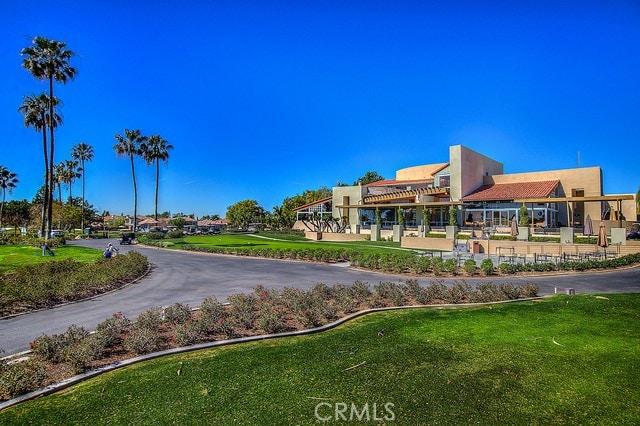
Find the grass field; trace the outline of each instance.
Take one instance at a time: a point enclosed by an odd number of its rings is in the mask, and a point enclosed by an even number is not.
[[[0,272],[6,272],[20,266],[33,265],[52,260],[59,260],[71,258],[79,262],[91,262],[100,258],[102,254],[101,250],[89,248],[73,246],[63,246],[53,249],[55,256],[42,256],[42,248],[25,245],[0,245]]]
[[[554,297],[538,303],[525,302],[485,307],[438,310],[422,309],[371,314],[322,334],[251,343],[164,357],[111,372],[57,393],[0,412],[0,424],[108,424],[318,424],[318,417],[332,421],[353,418],[352,404],[358,415],[372,419],[374,402],[377,418],[386,418],[388,424],[634,424],[640,417],[640,370],[637,363],[640,356],[640,294],[614,294],[601,298],[587,295]]]

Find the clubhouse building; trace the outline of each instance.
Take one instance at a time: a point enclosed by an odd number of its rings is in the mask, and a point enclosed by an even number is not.
[[[297,208],[298,219],[327,216],[344,219],[344,233],[366,233],[379,216],[383,230],[399,223],[401,214],[406,228],[425,229],[443,227],[449,224],[449,209],[455,206],[457,210],[457,222],[462,227],[490,229],[509,227],[514,218],[518,222],[520,206],[526,206],[532,227],[543,232],[566,227],[581,230],[588,221],[596,229],[603,222],[608,229],[629,227],[637,221],[635,194],[604,195],[601,167],[591,167],[509,174],[505,174],[503,164],[461,145],[449,147],[449,161],[406,168],[397,171],[394,178],[363,185],[333,187],[332,197]]]

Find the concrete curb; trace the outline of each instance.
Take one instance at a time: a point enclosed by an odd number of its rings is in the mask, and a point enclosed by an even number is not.
[[[69,378],[62,381],[0,403],[0,411],[23,402],[51,394],[106,372],[112,371],[130,365],[164,356],[217,347],[256,341],[313,334],[330,330],[351,320],[372,313],[395,310],[414,309],[437,309],[467,307],[477,307],[518,302],[523,302],[541,299],[543,297],[534,297],[494,302],[429,305],[421,305],[375,308],[359,311],[339,319],[331,323],[315,328],[282,333],[261,335],[209,342],[165,350],[132,358],[104,366]]]

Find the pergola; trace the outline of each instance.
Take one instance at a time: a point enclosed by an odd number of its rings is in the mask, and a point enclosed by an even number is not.
[[[533,209],[533,204],[540,203],[558,203],[565,202],[567,207],[567,222],[570,226],[572,222],[569,206],[569,203],[586,202],[616,201],[619,213],[623,210],[621,205],[623,200],[634,200],[634,196],[630,194],[625,194],[623,195],[608,195],[598,196],[576,197],[537,198],[533,198],[513,199],[515,203],[531,204]],[[622,227],[622,219],[620,215],[618,217],[619,227]]]

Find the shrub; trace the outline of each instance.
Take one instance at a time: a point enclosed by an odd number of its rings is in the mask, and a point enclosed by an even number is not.
[[[454,275],[457,275],[458,265],[458,259],[456,258],[449,258],[444,261],[443,266],[444,271]]]
[[[43,385],[46,375],[46,368],[42,363],[32,360],[14,363],[10,365],[5,365],[0,372],[0,394],[5,399],[13,398],[28,392],[38,389]]]
[[[189,319],[182,323],[177,323],[175,330],[175,334],[174,338],[177,346],[187,346],[196,343],[203,338],[206,333],[205,325],[200,321],[199,321]]]
[[[475,260],[471,259],[466,259],[463,264],[463,268],[466,274],[470,276],[476,275],[475,274],[477,269]]]
[[[145,354],[157,350],[160,344],[160,340],[157,329],[147,327],[135,324],[124,337],[124,346],[126,350],[138,354]]]
[[[432,303],[438,301],[446,301],[448,298],[448,291],[446,285],[441,281],[431,281],[429,285],[427,286],[426,291],[426,303]]]
[[[499,291],[495,284],[490,282],[488,283],[481,283],[477,284],[476,289],[472,296],[472,300],[475,302],[487,302],[496,301],[500,300],[501,296]]]
[[[172,231],[168,231],[165,238],[170,239],[182,238],[184,236],[184,232],[181,230],[170,230]]]
[[[224,313],[224,309],[223,305],[219,302],[215,296],[210,296],[204,300],[200,306],[200,320],[209,327],[212,327],[219,319],[223,317]]]
[[[404,290],[407,297],[417,301],[422,299],[424,290],[419,284],[417,280],[413,279],[408,279],[405,284]]]
[[[342,312],[346,314],[351,313],[357,310],[359,304],[354,294],[353,287],[349,287],[342,284],[337,284],[333,286],[332,292],[334,300],[334,305],[337,311]]]
[[[89,332],[85,328],[77,326],[78,325],[72,324],[66,331],[64,335],[66,346],[72,345],[81,341],[89,335]]]
[[[513,284],[509,283],[501,283],[499,286],[500,293],[501,291],[503,295],[504,296],[500,299],[505,299],[509,300],[518,299],[520,295],[520,289],[515,287]]]
[[[192,312],[188,305],[178,303],[174,304],[164,309],[164,321],[168,322],[175,325],[183,324],[192,317]]]
[[[153,307],[139,314],[134,324],[138,328],[142,328],[150,330],[157,331],[160,327],[162,323],[162,309],[159,307]]]
[[[248,295],[241,293],[233,294],[228,297],[231,307],[231,314],[237,325],[246,329],[251,329],[255,318],[257,301],[256,297],[253,295]]]
[[[64,359],[64,349],[66,345],[66,340],[64,334],[54,334],[52,335],[43,335],[37,338],[32,342],[30,344],[30,348],[36,356],[43,360],[55,363],[61,363]]]
[[[502,263],[499,266],[500,273],[505,275],[514,274],[516,273],[518,269],[518,264]]]
[[[464,281],[456,281],[452,286],[452,288],[448,291],[449,295],[448,302],[451,303],[459,303],[469,299],[469,295],[472,293],[472,289],[470,285]]]
[[[484,258],[481,263],[480,268],[485,275],[488,276],[493,274],[494,266],[492,260],[489,258]]]
[[[114,314],[109,318],[97,325],[96,330],[96,334],[101,340],[104,347],[107,348],[113,346],[121,338],[123,333],[130,327],[131,321],[120,312]]]
[[[363,303],[370,297],[371,293],[368,283],[359,281],[355,281],[353,285],[350,288],[355,301],[359,304]]]
[[[165,233],[161,232],[149,232],[143,235],[150,240],[158,240],[165,239]]]
[[[399,285],[393,282],[381,282],[373,287],[375,290],[382,298],[390,300],[392,306],[404,306],[405,302],[405,292],[403,288]]]
[[[268,334],[277,333],[284,331],[287,329],[283,313],[279,310],[271,310],[267,311],[262,311],[258,316],[256,320],[257,327],[263,330]]]
[[[102,356],[104,347],[100,338],[96,335],[90,335],[81,340],[74,343],[66,347],[65,352],[65,359],[76,373],[85,371],[92,361],[98,360]]]
[[[444,268],[444,262],[442,258],[440,257],[434,257],[433,259],[432,257],[430,264],[431,264],[431,268],[433,272],[436,276],[439,275],[443,272]]]
[[[535,284],[530,283],[526,283],[521,286],[520,291],[520,296],[526,298],[532,297],[536,297],[537,296],[539,291],[539,287]]]
[[[222,316],[217,320],[216,320],[211,331],[216,334],[219,334],[223,336],[228,339],[232,338],[236,336],[236,332],[234,330],[233,323],[233,319],[226,316]]]

